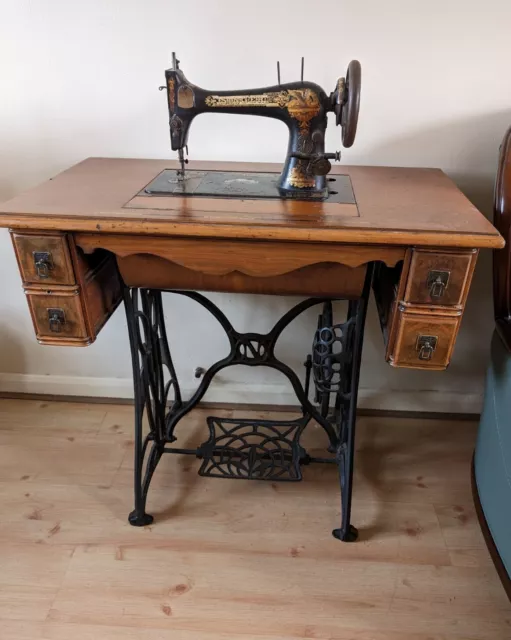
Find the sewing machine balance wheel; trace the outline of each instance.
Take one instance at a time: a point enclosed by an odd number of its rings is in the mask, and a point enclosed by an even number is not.
[[[337,85],[335,110],[336,116],[336,124],[341,126],[342,130],[342,143],[344,147],[351,147],[355,139],[357,127],[360,102],[361,78],[361,66],[359,60],[352,60],[349,64],[347,69],[346,78],[340,78]]]

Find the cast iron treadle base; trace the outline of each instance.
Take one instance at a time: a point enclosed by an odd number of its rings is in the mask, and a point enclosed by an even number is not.
[[[128,518],[132,526],[147,526],[154,520],[146,511],[147,495],[152,478],[163,453],[194,455],[202,460],[199,475],[220,478],[298,481],[302,479],[301,466],[310,462],[334,462],[338,465],[341,494],[341,527],[332,531],[335,537],[344,541],[355,541],[358,531],[350,525],[357,398],[361,354],[367,302],[371,286],[372,269],[369,265],[361,298],[348,301],[346,322],[334,323],[331,298],[310,298],[298,303],[283,315],[268,333],[241,333],[236,330],[222,311],[202,294],[191,291],[172,291],[194,300],[211,313],[224,330],[229,344],[229,353],[206,369],[196,390],[187,401],[182,398],[178,379],[173,365],[165,328],[161,290],[125,288],[124,297],[130,340],[134,379],[135,403],[134,474],[135,508]],[[225,368],[233,365],[262,366],[276,370],[285,376],[291,385],[301,407],[301,418],[291,421],[208,418],[209,439],[198,448],[187,448],[167,446],[176,441],[175,431],[178,424],[202,399],[215,375]],[[281,334],[291,322],[308,309],[319,304],[324,304],[313,345],[313,352],[306,357],[305,385],[293,369],[276,356],[275,349]],[[315,420],[323,429],[328,439],[328,451],[335,456],[330,458],[310,457],[300,445],[300,437],[310,420]],[[309,399],[312,383],[315,387],[318,409]]]
[[[270,480],[274,481],[300,481],[302,477],[300,465],[308,463],[309,457],[299,443],[299,437],[310,419],[309,415],[292,421],[281,421],[238,419],[225,419],[214,417],[208,417],[207,422],[211,437],[199,447],[197,456],[204,458],[198,475],[222,478]]]

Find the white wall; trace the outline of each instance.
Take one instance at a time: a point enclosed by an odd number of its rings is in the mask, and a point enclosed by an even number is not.
[[[312,3],[299,0],[193,0],[91,0],[81,3],[60,0],[2,2],[0,29],[0,201],[49,178],[88,155],[170,158],[165,95],[157,90],[174,49],[189,80],[203,87],[221,89],[255,87],[276,82],[276,59],[280,59],[283,82],[297,79],[302,55],[306,56],[305,75],[330,91],[352,57],[360,59],[363,70],[363,88],[358,137],[353,148],[342,153],[346,163],[441,167],[456,180],[465,193],[489,215],[498,144],[511,120],[511,84],[509,80],[511,5],[507,0],[429,0],[329,0]],[[0,236],[1,265],[0,274],[0,390],[80,394],[129,395],[131,390],[127,334],[122,308],[118,311],[92,347],[81,349],[41,347],[35,341],[10,242],[5,231]],[[478,410],[492,325],[490,255],[482,256],[452,364],[445,374],[391,369],[384,361],[381,335],[372,309],[369,320],[361,379],[363,406],[425,410]],[[286,148],[287,129],[273,120],[214,114],[197,118],[190,131],[190,156],[197,159],[282,161]],[[173,338],[177,366],[187,390],[194,385],[193,368],[206,365],[225,353],[225,344],[213,323],[189,301],[173,298],[166,307]],[[291,402],[288,386],[266,371],[235,368],[223,372],[208,396],[209,400]],[[214,295],[239,329],[265,330],[293,301],[285,299]],[[299,367],[310,344],[315,317],[312,312],[288,332],[281,353]],[[328,151],[338,149],[340,131],[331,124],[327,142]]]

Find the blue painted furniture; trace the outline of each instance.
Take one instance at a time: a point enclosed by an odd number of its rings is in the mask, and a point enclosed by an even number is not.
[[[487,374],[484,405],[480,423],[474,458],[474,496],[482,529],[491,554],[508,595],[511,600],[511,241],[511,127],[505,135],[501,148],[495,190],[494,223],[507,242],[504,249],[494,251],[493,279],[494,283],[494,305],[496,326],[491,345],[491,359]]]
[[[491,361],[487,373],[484,408],[481,417],[475,455],[475,475],[479,498],[489,531],[508,576],[511,576],[511,355],[497,331],[493,335],[491,347]]]

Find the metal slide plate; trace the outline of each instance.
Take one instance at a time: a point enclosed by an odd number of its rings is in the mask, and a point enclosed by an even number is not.
[[[328,188],[322,193],[301,192],[296,195],[283,196],[279,191],[277,185],[280,173],[205,171],[187,170],[185,181],[179,182],[176,170],[166,169],[144,188],[141,195],[162,196],[210,197],[241,199],[286,199],[327,202],[347,204],[356,204],[350,178],[346,175],[332,175],[327,178]]]

